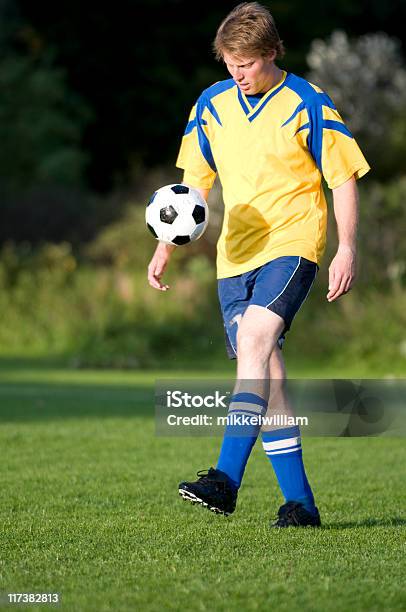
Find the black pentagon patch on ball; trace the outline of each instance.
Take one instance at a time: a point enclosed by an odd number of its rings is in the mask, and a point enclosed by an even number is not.
[[[195,220],[196,224],[199,224],[205,221],[205,210],[204,206],[196,205],[193,211],[192,215],[194,220]]]
[[[151,197],[147,205],[148,206],[153,202],[157,194],[157,191],[155,191]]]
[[[172,191],[176,194],[185,194],[189,193],[189,189],[187,186],[178,184],[171,187]]]
[[[171,242],[177,245],[182,245],[186,244],[190,242],[190,236],[183,235],[177,236]]]
[[[160,210],[160,219],[163,223],[172,224],[175,220],[177,218],[178,214],[172,205],[170,205],[165,207]]]
[[[147,223],[147,226],[152,235],[156,238],[158,238],[158,237],[154,229],[151,225]]]

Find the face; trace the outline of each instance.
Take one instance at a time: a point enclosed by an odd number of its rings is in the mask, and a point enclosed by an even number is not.
[[[240,89],[246,94],[251,95],[268,91],[272,85],[273,81],[275,52],[264,57],[260,55],[251,57],[232,56],[224,51],[223,57],[228,70]]]

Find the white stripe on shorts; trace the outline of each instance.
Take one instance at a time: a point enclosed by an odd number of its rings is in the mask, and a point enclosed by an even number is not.
[[[298,264],[297,265],[295,269],[291,275],[289,279],[282,290],[266,307],[267,308],[277,300],[283,293],[284,292],[294,276],[300,265],[301,261],[301,256],[299,256]]]

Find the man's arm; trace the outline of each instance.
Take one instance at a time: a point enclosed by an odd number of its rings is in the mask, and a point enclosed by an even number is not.
[[[161,279],[170,259],[172,253],[177,247],[163,242],[159,242],[152,258],[148,266],[148,281],[151,286],[152,287],[158,290],[165,291],[169,289],[169,285],[161,283]],[[199,192],[203,198],[207,201],[210,190],[208,189],[204,189],[193,187]]]
[[[327,296],[329,302],[333,301],[350,290],[355,279],[356,267],[356,244],[358,220],[358,192],[355,178],[353,177],[343,184],[333,190],[334,212],[337,226],[338,238],[338,249],[336,254],[329,267],[329,290]]]

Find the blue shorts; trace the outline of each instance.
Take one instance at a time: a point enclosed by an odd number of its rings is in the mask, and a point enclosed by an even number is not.
[[[319,265],[300,256],[284,256],[273,260],[253,270],[240,275],[218,280],[218,292],[225,330],[227,354],[233,360],[237,355],[237,332],[239,320],[249,305],[259,305],[276,313],[284,320],[285,326],[277,344],[281,347],[285,338],[284,334],[289,330],[294,317],[309,293],[315,279]]]

